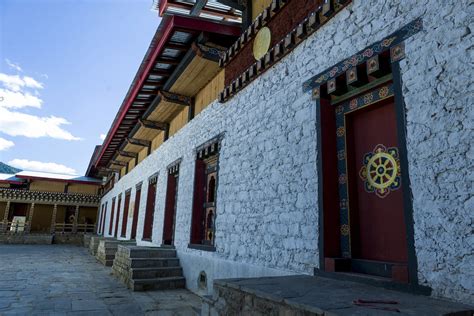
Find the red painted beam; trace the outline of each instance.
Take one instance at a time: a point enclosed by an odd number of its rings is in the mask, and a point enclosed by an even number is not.
[[[26,182],[11,180],[0,180],[0,183],[11,184],[23,184]]]
[[[117,130],[124,118],[128,110],[131,106],[148,77],[150,72],[154,67],[155,61],[166,45],[172,35],[176,29],[188,29],[193,32],[207,32],[238,37],[241,31],[239,26],[235,26],[231,25],[214,22],[194,17],[175,16],[177,15],[163,18],[162,23],[164,23],[163,31],[156,34],[152,42],[158,41],[146,65],[145,70],[141,73],[137,82],[133,88],[131,93],[123,109],[120,110],[119,119],[113,123],[111,133],[108,133],[107,137],[102,147],[99,155],[94,166],[98,166],[105,152]],[[160,4],[160,9],[162,4],[166,1],[162,1]]]
[[[168,5],[168,1],[166,0],[160,0],[159,7],[159,16],[163,16],[163,14],[166,9]]]

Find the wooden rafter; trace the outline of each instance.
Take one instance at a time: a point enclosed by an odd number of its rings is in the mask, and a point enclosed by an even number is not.
[[[150,147],[151,145],[151,141],[140,139],[128,137],[127,139],[126,139],[129,144],[139,146],[146,147]]]
[[[118,154],[121,156],[129,158],[134,158],[135,160],[138,156],[138,153],[126,151],[120,151],[119,149]]]
[[[151,76],[149,75],[160,76],[169,76],[170,72],[169,70],[160,69],[157,69],[150,71],[148,75]]]
[[[190,14],[194,16],[199,16],[200,13],[206,5],[208,1],[209,0],[197,0],[195,4],[192,8]]]
[[[110,163],[111,165],[115,165],[124,167],[128,166],[128,163],[123,162],[114,160],[113,159]]]
[[[139,123],[142,127],[150,129],[160,130],[164,131],[170,128],[168,123],[155,121],[143,119],[139,119]]]

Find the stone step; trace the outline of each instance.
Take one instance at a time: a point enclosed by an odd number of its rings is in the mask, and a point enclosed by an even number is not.
[[[102,252],[102,254],[98,253],[96,257],[96,258],[100,259],[98,258],[109,260],[114,260],[115,256],[116,255],[110,254],[105,254],[105,256]]]
[[[129,253],[128,257],[133,258],[169,258],[176,257],[176,251],[171,249],[148,248],[138,247],[130,247]]]
[[[179,266],[179,259],[177,258],[134,258],[130,260],[129,259],[128,266],[131,268],[139,268],[160,267],[175,267]]]
[[[160,290],[164,290],[183,288],[185,287],[185,277],[167,277],[165,278],[159,278],[145,279],[131,280],[129,285],[132,290],[135,291]]]
[[[135,268],[131,269],[131,276],[133,280],[144,279],[164,278],[169,277],[182,277],[182,268],[178,266],[179,267],[165,267],[139,268]]]

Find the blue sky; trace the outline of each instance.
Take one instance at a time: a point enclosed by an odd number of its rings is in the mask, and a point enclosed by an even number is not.
[[[0,161],[27,170],[84,174],[95,145],[103,143],[99,135],[106,134],[127,91],[160,21],[157,13],[150,10],[153,0],[0,0]]]

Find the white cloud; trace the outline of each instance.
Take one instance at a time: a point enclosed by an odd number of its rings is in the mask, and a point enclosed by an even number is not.
[[[20,91],[16,91],[8,90],[0,88],[0,107],[11,108],[19,108],[28,107],[41,108],[43,101],[37,96],[35,96],[27,92],[25,93]]]
[[[14,110],[29,107],[41,109],[43,103],[38,90],[43,89],[43,84],[32,77],[28,76],[11,75],[0,72],[0,131],[11,136],[23,136],[32,138],[47,137],[66,140],[80,140],[80,138],[73,135],[62,127],[71,123],[64,118],[55,116],[43,117],[19,112]]]
[[[10,161],[9,160],[8,164],[14,167],[24,170],[34,171],[49,172],[56,173],[69,174],[73,175],[77,174],[75,170],[64,165],[50,162],[42,162],[24,159],[14,159]]]
[[[0,137],[0,151],[6,150],[14,146],[14,144],[13,142]]]
[[[73,136],[71,133],[63,129],[61,125],[66,125],[70,124],[66,119],[59,117],[52,116],[46,117],[42,117],[16,112],[9,111],[8,109],[0,107],[0,131],[11,136],[24,136],[32,138],[47,137],[66,140],[81,140],[81,138]]]
[[[105,140],[106,136],[106,134],[100,134],[100,136],[99,136],[101,140]]]
[[[42,89],[44,88],[43,84],[37,81],[33,78],[28,76],[23,76],[23,82],[24,82],[26,87],[37,89]]]
[[[5,61],[9,67],[13,69],[19,71],[17,72],[22,72],[22,68],[20,67],[18,63],[15,63],[9,60],[10,59],[5,59]]]
[[[11,90],[15,91],[19,91],[23,88],[42,89],[43,89],[44,85],[33,78],[28,76],[10,75],[4,73],[0,73],[0,81],[3,85],[5,87]]]

